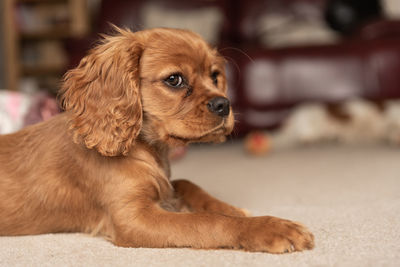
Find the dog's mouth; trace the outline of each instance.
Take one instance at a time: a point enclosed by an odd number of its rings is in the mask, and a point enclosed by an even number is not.
[[[188,136],[184,136],[174,133],[172,133],[168,134],[168,137],[174,140],[175,140],[186,143],[197,142],[221,141],[224,141],[221,139],[225,139],[225,136],[231,132],[232,131],[227,128],[226,124],[226,120],[223,120],[220,124],[213,128],[198,135]]]

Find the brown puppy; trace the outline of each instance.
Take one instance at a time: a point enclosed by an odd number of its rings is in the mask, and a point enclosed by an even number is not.
[[[164,247],[229,248],[280,253],[313,248],[313,236],[307,229],[297,223],[273,217],[246,217],[243,211],[213,198],[197,186],[185,180],[169,181],[170,172],[167,156],[169,147],[195,142],[222,142],[232,129],[234,121],[230,105],[226,97],[227,86],[224,71],[224,59],[197,35],[189,31],[169,29],[154,29],[133,33],[127,30],[117,29],[118,33],[113,36],[108,36],[83,59],[79,66],[66,74],[61,97],[65,112],[46,122],[29,127],[10,135],[0,136],[0,235],[22,235],[55,232],[83,232],[102,235],[110,239],[115,245],[131,247]]]

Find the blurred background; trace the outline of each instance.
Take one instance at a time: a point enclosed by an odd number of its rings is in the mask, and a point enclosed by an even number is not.
[[[336,105],[355,99],[361,99],[381,104],[400,97],[400,0],[255,0],[251,1],[229,0],[172,0],[164,1],[116,0],[1,0],[0,17],[2,21],[0,44],[0,133],[10,132],[24,126],[50,117],[60,111],[54,99],[60,86],[61,79],[66,70],[75,66],[99,37],[99,33],[111,32],[109,23],[128,27],[134,31],[159,26],[185,28],[198,32],[208,41],[217,47],[228,60],[227,69],[231,98],[238,121],[234,135],[240,137],[255,131],[275,129],[286,121],[295,108],[309,102],[327,104],[329,110],[337,111]]]

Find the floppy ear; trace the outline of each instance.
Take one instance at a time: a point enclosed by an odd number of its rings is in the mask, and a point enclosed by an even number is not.
[[[74,142],[83,144],[90,149],[94,148],[102,155],[109,156],[127,155],[140,131],[142,123],[142,108],[139,91],[140,80],[139,75],[139,63],[143,48],[136,39],[135,34],[127,30],[117,29],[118,34],[114,36],[105,36],[101,44],[91,50],[87,56],[83,58],[78,66],[66,73],[61,91],[61,102],[64,109],[70,114],[70,127],[73,133]]]

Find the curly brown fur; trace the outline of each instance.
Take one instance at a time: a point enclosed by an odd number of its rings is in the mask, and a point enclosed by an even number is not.
[[[116,245],[132,247],[164,247],[229,248],[280,253],[313,248],[313,236],[300,224],[273,217],[246,217],[243,211],[214,198],[187,180],[169,181],[168,151],[170,147],[195,142],[221,142],[232,130],[234,121],[231,109],[225,97],[227,88],[224,70],[224,59],[197,35],[189,31],[169,29],[154,29],[133,33],[127,30],[117,29],[117,34],[108,36],[85,57],[78,67],[66,73],[61,95],[62,104],[66,111],[48,121],[26,128],[14,134],[0,136],[0,235],[20,235],[56,232],[82,232],[103,235]],[[184,78],[185,83],[177,88],[166,82],[178,77]],[[217,98],[225,100],[224,105],[214,104]]]

